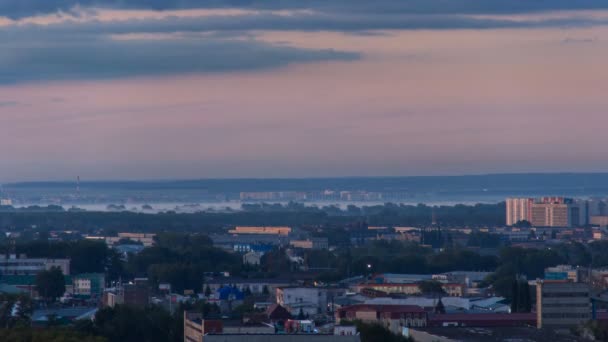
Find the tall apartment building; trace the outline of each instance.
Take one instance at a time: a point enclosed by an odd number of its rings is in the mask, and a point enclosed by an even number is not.
[[[574,201],[573,199],[562,197],[542,197],[538,199],[526,198],[507,198],[506,203],[506,224],[510,226],[514,225],[519,221],[525,220],[537,227],[567,227],[575,225],[584,225],[588,223],[588,208],[587,201]]]
[[[525,220],[531,222],[531,209],[535,199],[529,198],[507,198],[506,203],[506,224],[509,226],[515,225],[517,222]]]
[[[584,283],[577,283],[565,281],[537,280],[536,290],[537,304],[536,302],[537,318],[537,326],[539,329],[545,327],[574,327],[591,319],[591,305],[589,291],[589,285]]]
[[[567,227],[571,225],[571,208],[569,204],[555,203],[532,203],[531,221],[532,225],[538,227]]]

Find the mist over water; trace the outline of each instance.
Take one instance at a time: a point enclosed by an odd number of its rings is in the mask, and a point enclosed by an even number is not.
[[[66,209],[77,208],[92,211],[120,211],[124,210],[148,213],[169,211],[186,212],[240,210],[244,203],[283,203],[296,202],[319,207],[333,205],[345,208],[349,205],[368,206],[390,203],[409,205],[451,205],[502,202],[506,197],[523,196],[529,197],[548,196],[565,196],[579,198],[608,197],[608,174],[592,174],[517,174],[427,177],[369,177],[347,178],[271,179],[221,179],[158,181],[84,182],[46,182],[5,184],[2,188],[1,198],[12,200],[13,206],[20,207],[35,205],[59,205]]]

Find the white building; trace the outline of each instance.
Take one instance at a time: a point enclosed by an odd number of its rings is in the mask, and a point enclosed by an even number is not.
[[[301,312],[307,315],[312,316],[318,314],[325,313],[328,307],[328,304],[332,304],[333,299],[346,293],[345,289],[322,288],[312,287],[280,287],[276,289],[276,302],[290,311],[292,315],[296,316]]]
[[[251,251],[243,255],[243,264],[250,265],[260,265],[263,254],[258,252]]]

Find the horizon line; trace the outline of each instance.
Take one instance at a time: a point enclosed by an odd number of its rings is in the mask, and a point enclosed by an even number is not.
[[[123,182],[134,183],[138,183],[153,182],[157,183],[166,182],[182,182],[205,181],[253,181],[258,180],[262,181],[271,180],[328,180],[351,179],[389,179],[412,178],[454,178],[477,177],[502,176],[537,176],[546,175],[550,176],[583,175],[608,175],[608,171],[596,172],[525,172],[503,173],[481,173],[477,174],[473,173],[465,174],[437,175],[381,176],[383,175],[371,176],[322,176],[300,177],[222,177],[194,178],[154,178],[132,179],[127,178],[123,179],[99,179],[83,180],[81,176],[76,176],[72,179],[58,180],[43,180],[21,181],[0,183],[0,186],[4,186],[30,184],[40,184],[83,183],[119,183]],[[80,177],[79,182],[76,177]]]

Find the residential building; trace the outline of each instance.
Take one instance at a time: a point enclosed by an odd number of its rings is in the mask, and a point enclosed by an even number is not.
[[[572,208],[570,204],[564,203],[546,203],[533,203],[532,206],[531,224],[534,226],[545,227],[567,227],[571,226],[573,216],[577,216],[572,213],[577,211]]]
[[[376,283],[390,283],[394,284],[399,283],[415,283],[426,280],[432,280],[434,275],[424,274],[404,274],[386,273],[378,274],[374,275],[372,281]]]
[[[203,316],[202,313],[197,313],[184,311],[184,318],[183,322],[184,326],[184,342],[202,342],[204,334],[215,333],[221,333],[223,330],[223,325],[221,321],[211,320],[203,320]]]
[[[118,233],[118,237],[106,237],[106,241],[110,246],[122,240],[130,240],[141,243],[146,247],[152,247],[155,243],[154,237],[155,239],[156,234],[148,233]]]
[[[156,234],[150,233],[134,233],[122,232],[117,234],[117,236],[87,236],[84,238],[91,240],[102,240],[106,242],[110,246],[118,243],[122,241],[129,240],[140,243],[145,247],[152,247],[155,243],[154,237],[155,239]]]
[[[105,275],[102,273],[90,273],[86,274],[82,274],[76,275],[72,277],[73,289],[73,295],[90,296],[101,296],[105,288]]]
[[[378,323],[387,328],[392,332],[400,335],[404,327],[425,327],[427,324],[427,314],[425,310],[419,306],[403,305],[380,305],[358,304],[359,305],[346,306],[337,310],[335,314],[336,323],[339,324],[343,321],[347,321],[360,320],[369,323]]]
[[[113,307],[117,304],[141,307],[148,305],[150,301],[150,290],[147,278],[136,278],[134,281],[126,284],[119,284],[116,288],[108,289],[103,293],[103,300],[104,306]]]
[[[271,324],[232,324],[228,321],[212,320],[203,319],[202,314],[190,312],[184,312],[184,342],[240,342],[244,341],[253,342],[342,342],[360,342],[359,334],[353,333],[352,328],[348,328],[335,330],[330,334],[325,334],[317,333],[314,326],[314,322],[310,321],[302,321],[286,320],[283,325],[283,331],[279,331],[278,326]]]
[[[565,281],[539,280],[536,283],[536,301],[537,326],[539,329],[545,327],[573,327],[578,325],[591,319],[591,313],[590,290],[588,284]]]
[[[275,288],[289,286],[295,284],[295,282],[289,279],[256,279],[250,278],[228,277],[217,277],[206,279],[204,286],[209,288],[213,294],[226,285],[234,286],[241,291],[246,291],[247,288],[253,295],[271,294],[275,294]]]
[[[446,276],[447,282],[450,282],[463,284],[467,287],[476,287],[480,283],[484,281],[488,276],[492,274],[491,272],[467,271],[452,271],[441,274]]]
[[[328,303],[334,298],[342,295],[347,291],[343,289],[321,288],[315,287],[280,287],[276,289],[276,302],[290,311],[291,314],[295,316],[301,313],[311,316],[318,314],[323,314],[328,312]]]
[[[593,225],[598,226],[602,228],[604,228],[608,227],[608,216],[591,216],[590,219],[590,224]]]
[[[535,199],[529,198],[506,198],[506,224],[509,226],[515,225],[518,221],[531,221],[531,209]]]
[[[242,260],[243,258],[243,264],[248,265],[260,265],[261,259],[263,255],[263,253],[253,252],[255,251],[251,251],[243,255]]]
[[[60,259],[38,258],[28,258],[24,253],[19,256],[15,254],[11,254],[9,255],[0,255],[0,274],[5,275],[35,275],[41,271],[45,270],[49,270],[54,267],[58,267],[64,275],[70,275],[70,259]]]
[[[268,322],[273,323],[273,324],[280,321],[285,321],[289,319],[294,318],[293,317],[286,308],[285,308],[278,304],[272,304],[266,309],[265,313],[267,321]]]

